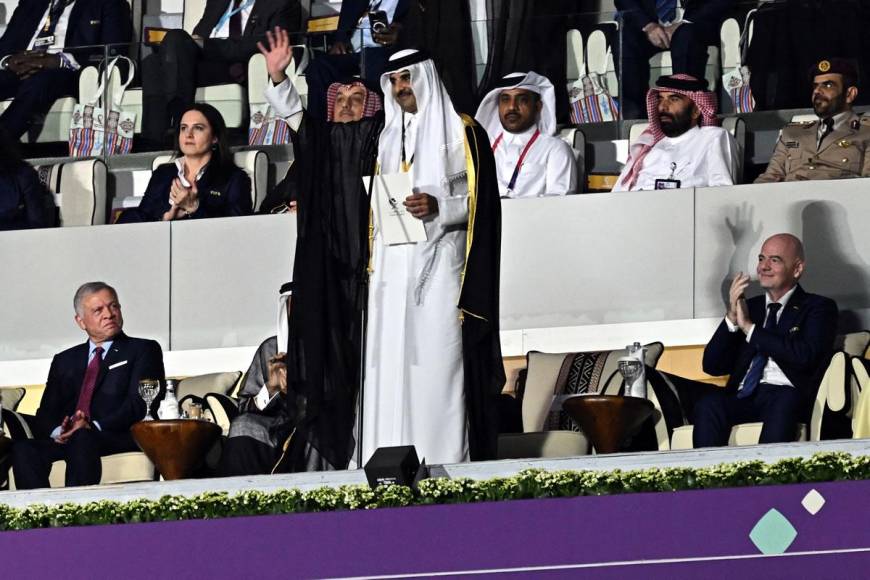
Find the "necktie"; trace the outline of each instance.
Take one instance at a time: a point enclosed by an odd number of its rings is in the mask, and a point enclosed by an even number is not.
[[[834,122],[833,118],[830,117],[823,120],[822,122],[824,126],[824,131],[819,139],[818,146],[819,150],[823,141],[833,130]]]
[[[86,371],[83,381],[78,402],[76,406],[76,411],[82,411],[86,417],[90,417],[90,407],[98,376],[102,359],[103,347],[96,347],[94,350],[94,355],[88,365]]]
[[[239,38],[242,34],[242,15],[240,10],[238,10],[242,0],[233,0],[233,5],[232,10],[234,11],[230,17],[229,26],[229,38]]]
[[[673,22],[676,17],[677,0],[656,0],[656,12],[660,22]]]
[[[763,372],[768,360],[767,356],[757,353],[752,360],[743,382],[743,388],[737,393],[738,398],[745,398],[750,396],[754,391],[760,382]],[[777,313],[782,305],[778,303],[772,303],[767,306],[768,312],[764,327],[765,330],[771,330],[776,328],[777,324]]]

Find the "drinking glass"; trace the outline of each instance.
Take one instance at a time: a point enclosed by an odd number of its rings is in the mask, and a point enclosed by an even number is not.
[[[634,357],[621,357],[618,361],[618,369],[624,380],[624,396],[631,396],[631,389],[635,381],[640,375],[642,371],[641,361]]]
[[[143,421],[151,421],[155,419],[151,416],[151,405],[159,393],[160,385],[159,380],[149,379],[143,379],[139,381],[139,386],[138,391],[140,395],[145,402],[146,406],[146,414]]]

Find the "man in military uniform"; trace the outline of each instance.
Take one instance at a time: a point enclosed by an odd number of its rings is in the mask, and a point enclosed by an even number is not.
[[[820,120],[803,123],[791,123],[783,129],[773,155],[765,172],[756,179],[756,183],[850,178],[870,176],[870,118],[859,116],[851,110],[858,93],[856,66],[851,60],[836,58],[819,61],[812,69],[813,87],[812,99],[814,111]]]

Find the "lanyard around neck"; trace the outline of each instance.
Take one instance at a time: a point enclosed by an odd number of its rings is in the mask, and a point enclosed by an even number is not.
[[[401,163],[402,171],[406,173],[409,171],[414,162],[414,159],[416,152],[411,157],[409,161],[406,160],[405,139],[406,141],[406,126],[404,120],[404,114],[403,112],[402,121],[401,146]]]
[[[254,4],[255,0],[248,0],[235,9],[232,8],[233,2],[231,1],[228,7],[227,11],[221,18],[216,26],[214,30],[220,30],[229,20],[232,16],[236,14],[241,12]]]
[[[536,129],[530,140],[528,142],[523,149],[519,157],[511,178],[508,185],[508,193],[514,190],[519,173],[524,162],[524,159],[530,149],[540,135],[540,130]],[[503,139],[504,133],[501,133],[497,138],[492,146],[493,153],[494,152]]]

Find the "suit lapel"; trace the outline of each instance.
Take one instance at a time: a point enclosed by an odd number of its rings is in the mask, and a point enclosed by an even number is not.
[[[122,358],[121,351],[126,337],[122,333],[117,336],[114,339],[111,347],[101,363],[99,372],[95,386],[95,392],[99,389],[108,372],[110,366]]]
[[[791,330],[800,319],[803,310],[806,297],[805,291],[798,285],[794,293],[789,300],[778,322],[777,328],[781,334],[785,335]]]
[[[71,381],[75,391],[75,400],[77,401],[79,396],[86,371],[88,362],[89,343],[86,341],[85,343],[79,346],[74,358],[75,364]]]
[[[65,40],[65,46],[73,46],[77,44],[74,40],[74,35],[78,32],[90,26],[89,20],[82,21],[80,14],[85,8],[87,3],[86,0],[76,0],[73,5],[68,23]]]
[[[253,31],[256,26],[258,21],[261,16],[262,6],[266,0],[255,0],[248,19],[242,32],[242,36],[249,36],[253,34]],[[243,4],[246,0],[242,0]]]

